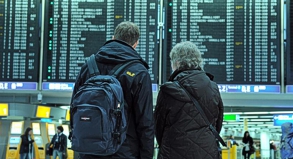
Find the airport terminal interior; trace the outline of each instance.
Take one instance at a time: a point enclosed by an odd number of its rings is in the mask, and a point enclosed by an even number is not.
[[[224,105],[224,117],[223,126],[220,135],[228,145],[221,150],[223,159],[242,159],[242,138],[247,130],[253,139],[256,150],[250,159],[281,159],[280,151],[282,134],[281,125],[285,122],[293,122],[293,51],[293,43],[291,39],[293,30],[293,0],[121,0],[117,1],[109,0],[0,0],[0,152],[0,159],[19,159],[20,137],[27,127],[32,127],[34,141],[34,159],[50,159],[46,153],[46,147],[56,132],[57,126],[62,125],[64,129],[64,134],[69,135],[69,111],[72,92],[76,77],[85,61],[91,54],[95,54],[104,43],[112,38],[115,27],[122,21],[131,21],[138,25],[140,29],[139,46],[135,49],[150,67],[149,71],[153,85],[153,104],[155,109],[157,96],[161,85],[167,81],[172,72],[169,54],[176,43],[187,40],[195,43],[202,53],[204,70],[214,75],[214,80],[218,85]],[[72,151],[70,142],[68,140],[68,159],[77,159],[78,154]],[[230,139],[231,134],[239,145],[232,145]],[[158,144],[154,145],[154,159],[158,152]]]

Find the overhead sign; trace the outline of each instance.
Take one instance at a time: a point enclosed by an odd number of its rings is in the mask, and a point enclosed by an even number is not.
[[[240,119],[239,115],[240,114],[224,114],[224,121],[239,121],[239,117]]]
[[[8,116],[8,103],[0,103],[0,116]]]
[[[69,121],[70,119],[70,110],[67,110],[66,113],[66,121]]]
[[[293,124],[293,114],[284,114],[280,115],[273,115],[274,125],[275,126],[281,126],[283,123],[288,122],[292,122]]]
[[[37,108],[36,117],[41,118],[49,118],[50,116],[50,107],[42,106],[37,106]]]

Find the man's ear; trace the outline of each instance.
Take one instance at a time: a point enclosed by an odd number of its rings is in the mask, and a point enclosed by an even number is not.
[[[135,49],[137,46],[139,42],[139,40],[137,40],[132,47]]]

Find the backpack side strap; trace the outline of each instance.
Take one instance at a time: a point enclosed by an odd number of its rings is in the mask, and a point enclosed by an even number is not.
[[[98,69],[95,57],[95,54],[92,54],[87,61],[87,63],[89,71],[90,77],[92,77],[96,75],[99,75],[100,73]]]

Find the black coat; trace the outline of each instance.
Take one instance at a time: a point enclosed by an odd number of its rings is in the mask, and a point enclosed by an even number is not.
[[[245,144],[249,143],[249,147],[250,151],[249,149],[248,153],[251,154],[251,150],[250,152],[252,146],[253,146],[253,142],[254,144],[252,137],[248,136],[249,137],[242,138],[242,142]],[[245,145],[242,150],[242,155],[246,155],[244,154],[248,151],[245,151]]]
[[[66,153],[67,149],[67,137],[66,135],[62,133],[59,137],[58,142],[58,143],[55,142],[57,137],[57,134],[54,135],[50,143],[50,145],[53,144],[53,149],[55,149],[64,153]]]
[[[161,86],[157,101],[155,113],[156,136],[159,146],[159,150],[158,159],[217,159],[221,158],[219,154],[215,136],[212,133],[207,124],[183,89],[173,82],[168,82]],[[192,96],[196,98],[206,115],[209,121],[215,126],[219,133],[222,127],[223,115],[223,105],[218,88],[217,84],[210,80],[204,71],[200,70],[186,70],[184,71],[175,71],[171,76],[170,81],[177,80],[187,89]]]
[[[29,153],[29,149],[30,149],[32,153],[33,148],[33,144],[34,140],[32,138],[30,142],[27,135],[21,135],[21,142],[20,149],[19,153],[21,154],[25,153]]]
[[[129,159],[152,159],[154,148],[154,131],[153,110],[152,85],[149,73],[148,72],[148,65],[132,47],[122,41],[114,40],[110,40],[104,44],[96,55],[96,59],[100,73],[103,74],[109,74],[112,69],[117,65],[133,60],[138,60],[142,63],[135,63],[130,66],[117,78],[119,80],[123,89],[124,97],[126,101],[125,110],[127,110],[127,114],[128,126],[126,139],[117,153],[110,157],[115,157]],[[73,95],[77,92],[78,89],[89,77],[87,65],[83,65],[75,84]],[[84,159],[97,158],[94,156],[85,156]],[[110,158],[108,157],[102,157],[105,158]]]

